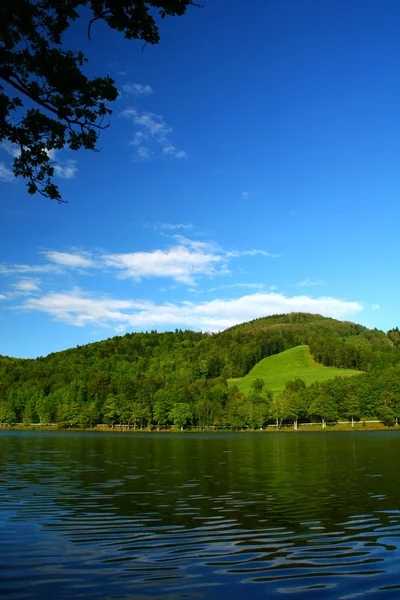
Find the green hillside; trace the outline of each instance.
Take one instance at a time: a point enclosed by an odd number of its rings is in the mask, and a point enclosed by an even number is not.
[[[264,378],[266,386],[276,394],[282,391],[287,381],[300,378],[308,385],[299,398],[304,418],[309,419],[319,415],[332,419],[349,414],[350,406],[354,416],[382,414],[388,423],[400,417],[400,333],[397,327],[386,333],[377,329],[371,330],[356,324],[306,313],[292,313],[262,318],[235,326],[218,334],[203,333],[178,329],[173,332],[130,333],[34,359],[15,359],[0,356],[0,422],[49,423],[72,427],[88,427],[97,423],[122,423],[142,427],[194,426],[259,427],[276,418],[277,405],[269,406],[267,399],[249,394],[253,378]],[[329,411],[320,404],[325,397]],[[244,395],[233,387],[235,380]],[[357,378],[345,376],[365,372]],[[289,401],[286,397],[283,408],[287,409]],[[289,400],[297,402],[294,392]],[[332,397],[335,405],[332,413]]]
[[[333,367],[325,367],[315,362],[311,356],[308,345],[303,345],[296,347],[266,358],[257,363],[253,369],[244,377],[236,379],[229,379],[227,383],[236,385],[242,393],[248,394],[251,390],[251,383],[256,379],[260,378],[264,380],[265,386],[276,394],[282,392],[287,381],[297,378],[301,379],[308,385],[317,381],[325,381],[333,378],[337,376],[352,376],[361,372],[351,369],[341,369]]]

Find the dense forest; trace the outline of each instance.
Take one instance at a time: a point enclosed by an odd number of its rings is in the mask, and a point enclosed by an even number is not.
[[[148,427],[161,428],[171,426],[251,428],[261,428],[270,423],[279,425],[317,419],[323,424],[342,418],[354,420],[378,417],[388,424],[395,423],[400,416],[400,335],[398,327],[386,333],[376,329],[371,330],[356,324],[304,313],[294,313],[263,318],[239,325],[217,334],[209,334],[190,331],[132,333],[34,359],[17,359],[0,356],[0,423],[56,423],[62,427],[90,427],[98,423],[114,424],[123,423],[140,428]],[[227,379],[245,376],[259,360],[302,344],[307,344],[315,361],[326,366],[355,369],[364,372],[356,377],[337,377],[331,380],[306,386],[301,379],[290,380],[290,374],[284,391],[275,397],[264,385],[263,380],[254,380],[251,393],[245,396],[233,385],[228,386]]]

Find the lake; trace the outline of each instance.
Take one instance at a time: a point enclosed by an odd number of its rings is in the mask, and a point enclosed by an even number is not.
[[[30,432],[0,431],[0,596],[10,599],[87,598],[144,600],[261,598],[338,599],[400,598],[400,434],[393,432],[315,433],[223,433],[217,434]]]

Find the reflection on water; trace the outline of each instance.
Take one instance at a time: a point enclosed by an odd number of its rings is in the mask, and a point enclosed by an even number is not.
[[[66,598],[171,599],[180,598],[261,598],[293,595],[297,598],[400,598],[400,436],[395,433],[203,434],[158,434],[46,433],[5,431],[0,433],[0,596],[13,599]]]

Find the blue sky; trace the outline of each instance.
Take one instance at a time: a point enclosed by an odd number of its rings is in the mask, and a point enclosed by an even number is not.
[[[62,205],[28,194],[24,182],[11,177],[12,147],[0,147],[0,206],[2,233],[0,240],[0,354],[30,358],[126,332],[183,328],[214,331],[260,316],[301,310],[353,321],[385,330],[398,325],[399,190],[400,186],[400,4],[395,0],[262,0],[247,5],[238,0],[207,0],[204,9],[190,9],[185,16],[161,21],[161,43],[141,50],[141,42],[129,42],[98,24],[93,28],[91,44],[85,39],[85,22],[70,32],[67,43],[86,52],[90,75],[110,74],[115,80],[121,96],[114,104],[111,126],[100,137],[101,153],[59,151],[57,181],[68,204]]]

